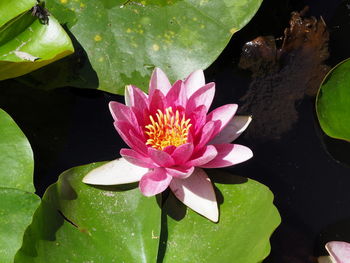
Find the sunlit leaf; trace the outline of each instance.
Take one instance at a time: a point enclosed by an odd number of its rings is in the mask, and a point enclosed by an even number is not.
[[[160,228],[160,211],[155,198],[147,198],[141,195],[138,189],[123,191],[119,188],[109,188],[99,189],[82,183],[82,178],[91,170],[101,164],[93,164],[71,169],[62,174],[57,183],[49,187],[43,198],[42,203],[36,213],[32,224],[26,234],[23,247],[16,257],[15,262],[29,263],[34,262],[48,263],[53,262],[64,262],[67,258],[72,262],[154,262],[157,255],[158,243]]]
[[[54,17],[50,15],[48,24],[43,24],[40,20],[35,17],[34,18],[29,11],[13,18],[6,24],[0,28],[0,80],[17,77],[37,69],[66,56],[74,52],[73,46],[69,37]],[[12,11],[12,6],[10,6],[8,11]]]
[[[0,109],[0,201],[0,263],[12,263],[15,255],[22,245],[23,235],[27,227],[32,222],[32,217],[40,201],[39,197],[29,192],[34,192],[33,179],[33,154],[29,143],[25,136],[10,116],[4,111]]]
[[[14,188],[30,192],[34,192],[33,179],[33,170],[34,166],[33,159],[33,155],[30,144],[24,134],[9,115],[4,111],[0,109],[0,181],[0,187]]]
[[[220,218],[218,223],[216,224],[202,217],[191,210],[186,208],[171,194],[165,204],[168,213],[167,222],[163,222],[162,231],[167,225],[167,233],[162,232],[162,236],[164,262],[174,263],[181,262],[199,262],[203,263],[218,262],[255,263],[261,262],[270,252],[270,246],[269,239],[272,233],[280,222],[280,217],[276,208],[273,204],[273,195],[267,187],[253,180],[236,176],[220,171],[211,172],[212,180],[216,181],[217,193],[219,200]],[[217,183],[219,179],[221,183]]]
[[[317,114],[322,130],[329,136],[338,139],[342,139],[350,142],[350,74],[349,76],[350,68],[350,60],[345,60],[334,68],[332,69],[323,82],[319,91],[316,104],[317,108]]]
[[[123,94],[124,86],[131,83],[139,86],[146,90],[150,74],[155,66],[162,68],[173,81],[184,77],[196,69],[208,67],[218,56],[227,44],[233,34],[247,24],[259,7],[263,0],[238,0],[228,1],[210,0],[173,0],[169,1],[157,0],[135,1],[114,1],[106,0],[102,1],[88,0],[75,1],[71,0],[51,0],[46,4],[50,11],[61,23],[66,24],[76,39],[86,52],[90,63],[98,76],[98,82],[95,82],[95,87],[109,92]],[[75,78],[65,72],[62,81],[69,85],[80,87],[87,86],[77,83]],[[79,72],[82,83],[90,76],[84,72]],[[80,70],[81,65],[77,65],[76,71]]]

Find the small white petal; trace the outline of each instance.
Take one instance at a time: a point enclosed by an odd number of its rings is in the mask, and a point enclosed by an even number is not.
[[[331,258],[334,262],[335,263],[349,263],[350,261],[350,243],[338,241],[331,241],[333,242],[328,242],[325,246],[331,257]]]
[[[107,163],[99,167],[92,170],[84,177],[82,181],[87,184],[100,185],[115,185],[131,183],[140,181],[141,177],[148,172],[148,169],[134,165],[130,163],[123,158],[120,158],[113,161]]]
[[[170,188],[174,194],[180,201],[193,210],[214,222],[218,222],[219,213],[215,193],[212,183],[203,169],[196,168],[191,176],[187,178],[183,179],[173,178],[170,184]]]
[[[331,257],[327,256],[320,256],[322,257],[318,257],[318,263],[337,263],[333,261],[332,261]]]
[[[233,141],[239,137],[246,129],[249,125],[252,120],[252,116],[234,116],[225,127],[214,139],[209,142],[209,144],[216,144],[229,143]]]

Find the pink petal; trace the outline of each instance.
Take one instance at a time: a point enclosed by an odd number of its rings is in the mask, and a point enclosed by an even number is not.
[[[166,96],[167,106],[167,107],[171,107],[175,108],[175,106],[180,105],[184,107],[185,107],[187,102],[186,91],[184,85],[184,84],[181,80],[177,80],[167,94]]]
[[[188,177],[193,173],[194,169],[194,167],[188,167],[174,166],[170,168],[165,168],[167,173],[173,177],[178,178],[179,178],[183,179]]]
[[[197,135],[200,130],[201,132],[201,128],[205,125],[206,121],[206,117],[207,110],[205,106],[203,105],[201,105],[191,112],[190,116],[191,122],[193,126],[194,133]]]
[[[148,96],[141,90],[135,86],[131,85],[127,85],[125,89],[125,104],[130,107],[147,108],[148,108]]]
[[[208,111],[212,103],[214,97],[215,91],[215,83],[209,83],[204,86],[195,92],[188,100],[186,108],[187,113],[191,113],[194,109],[201,105],[204,105]]]
[[[185,179],[181,179],[173,178],[170,184],[170,188],[176,197],[187,206],[196,212],[213,221],[213,222],[217,222],[219,216],[217,203],[214,189],[212,184],[210,180],[206,174],[203,169],[196,168],[192,175]]]
[[[205,79],[204,74],[202,70],[197,70],[193,72],[187,77],[187,78],[184,83],[185,83],[185,87],[187,95],[187,98],[191,97],[195,92],[205,85]]]
[[[156,148],[149,147],[148,150],[148,154],[155,163],[162,167],[170,167],[174,165],[174,161],[172,157],[167,153],[163,151],[155,149]]]
[[[160,90],[155,90],[153,94],[150,98],[149,110],[150,114],[156,115],[157,111],[158,110],[164,111],[165,107],[165,98],[163,94]]]
[[[150,171],[143,176],[140,181],[139,186],[140,189],[144,196],[152,196],[162,192],[168,187],[172,179],[172,177],[166,173],[165,169],[161,168],[157,168],[155,169]]]
[[[147,173],[148,169],[138,166],[132,164],[122,158],[109,162],[99,167],[92,170],[84,177],[82,181],[87,184],[98,185],[114,185],[131,183],[139,181],[144,174]]]
[[[208,145],[204,147],[203,150],[195,154],[194,159],[193,159],[186,164],[186,165],[191,166],[201,166],[208,163],[209,162],[215,158],[218,154],[217,150],[216,149],[213,145]]]
[[[218,144],[229,143],[233,141],[240,136],[249,125],[253,117],[249,116],[234,116],[229,122],[226,126],[215,138],[210,141],[210,144]]]
[[[115,121],[114,124],[115,128],[119,134],[128,146],[142,154],[146,155],[148,154],[147,149],[148,148],[142,140],[143,136],[135,131],[133,126],[130,125],[130,123],[121,121]]]
[[[226,126],[236,113],[238,106],[237,104],[227,104],[217,108],[208,114],[206,121],[215,121],[219,120],[220,122],[220,127],[218,131],[219,132]]]
[[[151,158],[145,156],[131,149],[125,149],[125,148],[120,151],[121,156],[129,162],[135,165],[147,168],[153,168],[158,167]]]
[[[220,121],[208,121],[203,127],[201,132],[201,136],[199,141],[198,143],[197,141],[196,150],[200,149],[206,145],[213,137],[217,132],[217,131],[220,127]]]
[[[112,101],[109,104],[109,108],[113,118],[116,121],[122,121],[130,123],[131,125],[137,129],[139,128],[139,125],[137,121],[136,117],[130,108],[130,107],[127,106],[118,102]]]
[[[172,145],[166,147],[162,150],[165,152],[169,154],[170,155],[172,155],[174,151],[175,151],[177,147]]]
[[[217,144],[219,145],[214,145],[218,153],[216,157],[211,161],[206,164],[200,166],[203,168],[215,168],[231,166],[245,161],[249,159],[253,156],[252,152],[248,147],[236,144]]]
[[[327,243],[325,247],[331,256],[335,261],[335,263],[349,263],[350,261],[350,243],[338,241],[334,241]]]
[[[167,94],[171,87],[171,85],[166,75],[161,69],[157,68],[155,68],[152,74],[150,81],[149,91],[149,95],[151,95],[153,94],[155,90],[159,90],[165,95]]]
[[[171,155],[174,160],[175,164],[178,165],[185,163],[191,156],[194,148],[192,143],[187,143],[177,147],[176,148],[172,154],[173,155]]]

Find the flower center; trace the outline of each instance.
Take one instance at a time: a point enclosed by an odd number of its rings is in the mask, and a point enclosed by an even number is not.
[[[190,119],[186,119],[184,113],[180,114],[178,110],[173,114],[172,107],[168,107],[170,108],[165,109],[165,113],[158,109],[156,115],[156,121],[150,114],[149,118],[151,123],[144,127],[149,131],[145,131],[148,138],[145,145],[150,145],[154,148],[161,150],[163,150],[165,147],[173,145],[173,146],[177,147],[187,142],[189,130],[192,124],[190,124]]]

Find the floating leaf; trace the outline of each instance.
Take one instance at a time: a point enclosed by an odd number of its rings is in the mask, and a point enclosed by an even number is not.
[[[34,192],[33,179],[33,170],[34,166],[33,161],[33,155],[30,144],[23,133],[10,116],[4,111],[0,109],[0,154],[1,158],[0,165],[0,187],[14,188],[30,192]]]
[[[0,236],[0,262],[5,263],[12,263],[15,255],[22,245],[23,239],[23,235],[27,227],[31,223],[33,215],[40,202],[40,198],[33,194],[19,190],[0,187]]]
[[[349,76],[350,68],[350,60],[345,60],[332,69],[323,82],[318,94],[316,104],[317,115],[322,129],[328,136],[338,139],[342,139],[350,142],[350,74]]]
[[[27,263],[36,262],[48,263],[53,262],[65,262],[66,258],[73,262],[154,262],[157,255],[158,243],[160,228],[160,211],[155,198],[147,198],[141,195],[138,189],[123,191],[119,188],[109,188],[99,189],[82,183],[82,178],[91,170],[102,163],[88,165],[71,169],[62,174],[57,183],[49,187],[43,198],[42,203],[35,215],[33,221],[24,238],[24,245],[16,257],[15,262],[23,262]]]
[[[34,192],[32,173],[33,175],[33,154],[29,142],[13,120],[6,112],[0,110],[0,201],[0,262],[5,263],[12,263],[16,253],[22,245],[23,235],[27,226],[31,223],[33,215],[40,202],[40,197],[28,192]]]
[[[0,2],[0,31],[1,33],[2,26],[9,22],[9,21],[30,9],[37,3],[37,0],[19,0],[11,1],[12,0],[5,1],[4,0]]]
[[[169,262],[173,263],[182,262],[199,262],[203,263],[210,262],[259,263],[269,254],[270,250],[269,238],[274,230],[280,222],[280,217],[276,207],[272,204],[273,196],[270,190],[265,186],[251,179],[246,179],[220,171],[212,172],[213,181],[221,180],[220,183],[216,183],[217,191],[217,196],[221,199],[220,210],[220,220],[216,225],[191,210],[186,208],[172,195],[167,199],[165,205],[168,211],[167,222],[163,222],[164,224],[162,230],[167,226],[167,233],[162,232],[162,241],[167,245],[163,245],[163,254],[164,258],[163,262]]]
[[[0,80],[17,77],[37,69],[66,56],[74,52],[73,46],[69,37],[54,17],[50,16],[48,24],[44,24],[38,19],[32,16],[30,12],[26,12],[15,17],[1,28],[0,29]]]
[[[71,32],[87,53],[90,62],[99,77],[95,87],[109,92],[123,94],[125,84],[133,83],[145,89],[147,89],[149,76],[155,66],[162,68],[172,80],[183,78],[193,71],[199,68],[205,68],[215,60],[227,44],[233,34],[247,24],[259,7],[263,0],[238,0],[230,1],[186,0],[182,1],[176,0],[169,1],[157,0],[135,1],[105,1],[85,0],[80,1],[64,0],[52,0],[47,3],[50,12],[57,17],[60,22],[67,25]],[[87,87],[76,83],[76,78],[70,75],[65,75],[67,84],[82,87]],[[87,77],[82,74],[79,78],[83,80]]]

